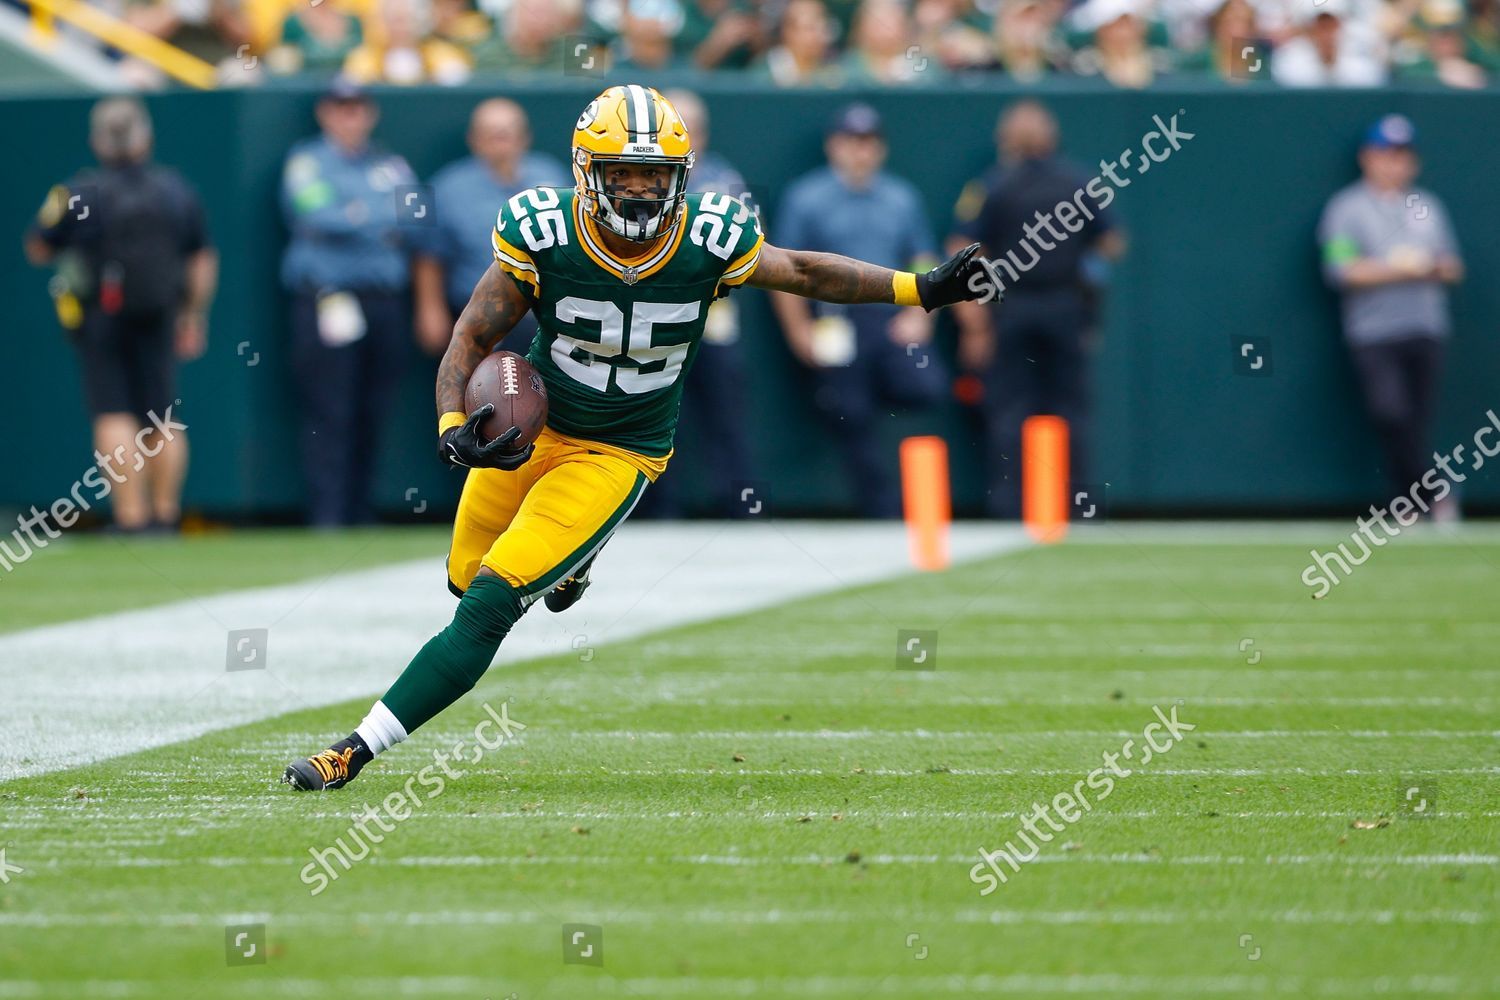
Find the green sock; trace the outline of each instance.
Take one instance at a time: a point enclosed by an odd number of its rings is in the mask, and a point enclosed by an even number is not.
[[[502,640],[526,610],[516,590],[501,578],[481,575],[475,578],[461,599],[452,623],[427,642],[381,700],[409,734],[471,690],[488,668]]]

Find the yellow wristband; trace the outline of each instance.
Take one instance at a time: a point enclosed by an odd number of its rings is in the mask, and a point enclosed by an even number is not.
[[[905,306],[920,306],[921,302],[916,283],[917,275],[909,272],[893,272],[893,291],[895,304]]]
[[[450,429],[455,427],[462,426],[467,420],[467,415],[461,411],[450,411],[442,415],[439,420],[438,431],[440,436]]]

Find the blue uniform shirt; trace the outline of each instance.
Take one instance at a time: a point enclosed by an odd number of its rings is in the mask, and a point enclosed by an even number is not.
[[[879,171],[862,190],[850,189],[829,166],[810,172],[794,182],[783,199],[779,214],[773,219],[776,245],[789,249],[839,254],[897,270],[908,270],[920,258],[937,258],[936,246],[918,191],[906,180]],[[882,323],[900,308],[893,305],[830,306],[814,302],[814,314],[844,311]]]
[[[536,186],[572,187],[573,179],[565,167],[553,157],[531,151],[521,158],[514,184],[502,182],[480,158],[469,156],[445,166],[431,180],[437,215],[433,226],[412,229],[419,254],[437,259],[444,268],[447,300],[455,309],[463,306],[493,259],[491,237],[497,216],[505,202],[523,190]]]
[[[282,261],[282,282],[293,291],[341,290],[402,291],[410,281],[405,241],[415,228],[398,225],[396,187],[415,185],[415,175],[403,157],[372,147],[351,157],[320,135],[295,144],[289,153],[283,171],[281,205],[292,236]]]
[[[850,188],[827,166],[806,174],[792,184],[774,221],[778,245],[791,249],[840,254],[897,270],[907,270],[916,259],[937,257],[936,248],[923,204],[915,188],[905,180],[882,172],[873,176],[866,187],[858,191]]]

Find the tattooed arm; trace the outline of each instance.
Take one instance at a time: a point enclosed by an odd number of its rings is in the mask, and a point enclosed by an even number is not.
[[[761,248],[759,262],[745,283],[772,291],[771,301],[793,353],[806,365],[815,365],[812,316],[802,297],[843,304],[892,303],[931,311],[959,301],[980,298],[985,292],[983,262],[977,258],[978,243],[965,248],[944,263],[922,275],[893,270],[836,254],[785,250],[765,243]],[[924,339],[930,328],[917,312],[918,328],[907,324],[893,325],[892,338],[909,342]]]
[[[892,303],[896,302],[894,281],[897,271],[834,254],[787,250],[763,243],[758,266],[745,283],[754,286],[834,303]]]
[[[469,379],[480,362],[531,308],[533,299],[514,279],[492,263],[473,290],[472,297],[455,325],[451,339],[440,363],[436,386],[437,411],[440,418],[446,414],[464,411],[464,395]]]
[[[978,257],[979,243],[967,246],[943,263],[924,274],[897,271],[835,254],[787,250],[766,244],[761,247],[758,265],[745,282],[756,287],[842,304],[885,303],[921,307],[928,312],[962,301],[993,297],[1000,291],[989,282],[983,259]]]
[[[894,271],[836,254],[793,251],[763,243],[758,265],[745,283],[771,291],[771,305],[781,325],[790,349],[804,365],[815,366],[812,314],[804,298],[840,303],[895,302]]]

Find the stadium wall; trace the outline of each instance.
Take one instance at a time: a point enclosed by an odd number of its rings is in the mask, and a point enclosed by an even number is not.
[[[1365,423],[1338,331],[1336,300],[1321,283],[1313,232],[1324,200],[1354,176],[1355,142],[1370,120],[1392,110],[1416,120],[1427,155],[1422,183],[1447,201],[1467,257],[1470,277],[1454,296],[1456,326],[1435,446],[1466,443],[1500,400],[1500,288],[1500,186],[1486,182],[1499,156],[1500,95],[1408,89],[1373,92],[1304,92],[1208,85],[1124,93],[1073,81],[1038,90],[1003,86],[895,91],[747,91],[744,83],[708,80],[701,88],[713,115],[713,146],[738,165],[769,212],[767,235],[775,242],[777,202],[792,177],[821,163],[821,128],[836,108],[859,96],[885,113],[892,146],[889,167],[918,184],[940,235],[963,183],[991,163],[993,119],[1004,104],[1023,94],[1045,98],[1061,120],[1066,153],[1086,166],[1139,147],[1156,114],[1194,135],[1171,158],[1130,179],[1113,204],[1129,233],[1130,251],[1114,272],[1095,367],[1096,429],[1087,481],[1108,483],[1110,513],[1282,513],[1352,511],[1382,492],[1376,445]],[[181,169],[202,191],[222,261],[222,288],[211,317],[211,352],[184,370],[179,393],[194,447],[187,506],[230,517],[278,517],[298,509],[302,487],[296,457],[285,312],[276,272],[285,235],[275,203],[280,165],[287,147],[312,129],[313,89],[154,95],[148,102],[157,121],[158,159]],[[19,237],[49,187],[86,163],[87,98],[61,95],[0,100],[0,133],[11,142],[1,167],[0,231],[11,246],[0,284],[7,306],[0,418],[9,438],[0,507],[43,505],[66,493],[87,467],[89,437],[77,372],[46,293],[47,274],[24,265]],[[801,379],[760,292],[743,294],[757,469],[782,513],[840,513],[850,504],[831,436],[817,429]],[[433,459],[432,361],[414,352],[387,441],[377,457],[379,502],[391,514],[440,514],[454,505],[460,482]],[[492,87],[384,91],[378,138],[405,155],[424,177],[462,153],[467,114]],[[504,88],[531,113],[536,147],[565,158],[573,120],[599,82]],[[959,511],[978,507],[975,433],[968,414],[951,403],[936,419],[899,414],[885,430],[891,438],[938,429],[952,444]],[[1263,378],[1235,374],[1233,340],[1269,337],[1273,370]],[[1500,504],[1500,481],[1488,476],[1465,487],[1470,505]],[[689,500],[702,494],[701,471],[686,456],[677,470]]]

